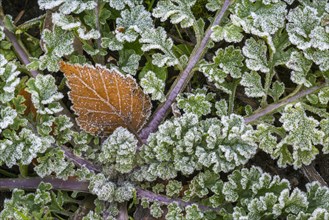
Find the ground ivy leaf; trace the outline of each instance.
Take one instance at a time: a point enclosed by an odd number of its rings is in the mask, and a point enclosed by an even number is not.
[[[120,50],[119,53],[119,58],[118,65],[123,72],[131,75],[135,75],[139,66],[139,62],[141,58],[141,56],[137,54],[134,50],[130,49],[126,49],[128,50]]]
[[[213,31],[210,36],[213,41],[218,42],[222,40],[226,40],[225,41],[230,43],[232,42],[236,43],[241,42],[242,38],[243,40],[244,35],[241,33],[242,31],[241,27],[237,26],[233,24],[227,24],[223,26],[221,26],[217,25],[212,27],[212,31]]]
[[[243,54],[247,57],[246,62],[247,67],[251,70],[258,71],[260,71],[264,73],[268,73],[270,70],[268,66],[267,55],[267,47],[264,41],[260,39],[256,41],[254,38],[251,38],[246,40],[245,45],[242,49]]]

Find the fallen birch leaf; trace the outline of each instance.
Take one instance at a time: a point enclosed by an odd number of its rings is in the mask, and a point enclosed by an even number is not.
[[[139,87],[134,78],[129,75],[125,76],[116,70],[109,70],[99,65],[95,67],[88,65],[70,64],[62,61],[60,64],[60,69],[68,79],[67,83],[70,89],[69,97],[73,103],[72,108],[78,117],[76,119],[79,126],[87,132],[96,135],[107,136],[111,133],[118,127],[122,126],[134,132],[138,132],[146,122],[150,115],[152,106],[149,96],[143,93],[142,89]]]

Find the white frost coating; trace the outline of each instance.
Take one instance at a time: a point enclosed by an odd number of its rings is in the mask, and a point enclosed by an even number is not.
[[[143,89],[144,93],[153,95],[152,96],[152,100],[159,100],[160,102],[164,102],[165,100],[164,90],[165,84],[161,79],[157,78],[154,72],[149,70],[141,80],[140,84]]]
[[[318,26],[313,30],[312,31],[310,35],[312,47],[316,48],[323,51],[324,50],[329,50],[329,28],[327,27],[322,27]]]
[[[153,11],[152,15],[157,18],[159,18],[163,22],[170,18],[171,23],[176,24],[181,23],[182,28],[186,28],[191,26],[195,23],[195,19],[192,12],[190,8],[195,4],[196,0],[163,0],[158,3],[156,8]]]
[[[88,32],[83,28],[79,28],[78,30],[78,34],[81,39],[86,40],[95,39],[99,39],[101,36],[98,30],[92,29]]]
[[[59,13],[53,13],[52,16],[52,21],[55,25],[59,26],[64,30],[69,30],[80,27],[81,26],[81,22],[77,21],[75,21],[73,17],[69,16]]]
[[[286,64],[287,67],[293,70],[291,73],[291,80],[295,83],[300,85],[304,84],[306,87],[310,87],[312,85],[306,78],[309,71],[312,65],[312,61],[308,60],[304,57],[302,53],[295,51],[293,52],[292,52],[289,60]]]
[[[1,108],[0,117],[0,132],[8,127],[8,126],[13,124],[14,123],[14,119],[17,117],[17,113],[16,110],[15,110],[10,107],[6,107],[2,109]]]
[[[40,9],[46,9],[44,10],[52,9],[60,5],[64,2],[66,1],[64,0],[38,0],[38,2]]]
[[[316,15],[318,15],[317,10],[308,6],[307,6],[302,10],[300,7],[290,10],[289,14],[287,15],[287,19],[289,23],[287,23],[286,28],[286,29],[288,33],[290,42],[298,47],[299,49],[304,50],[311,47],[312,45],[310,38],[311,31],[317,26],[318,26],[320,22],[320,18]]]
[[[264,41],[260,39],[256,41],[254,38],[249,38],[251,39],[246,40],[245,45],[242,49],[243,54],[247,57],[246,62],[247,67],[251,70],[258,71],[260,71],[264,73],[267,73],[271,70],[268,68],[267,53],[267,47]]]

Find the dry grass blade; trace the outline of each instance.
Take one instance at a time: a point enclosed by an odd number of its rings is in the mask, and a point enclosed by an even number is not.
[[[69,97],[73,103],[72,110],[78,115],[77,122],[80,127],[87,132],[95,135],[106,136],[113,132],[116,128],[121,126],[127,128],[133,132],[138,132],[146,122],[150,115],[151,111],[151,102],[149,97],[143,92],[134,79],[130,75],[126,76],[115,70],[109,70],[104,67],[97,65],[94,67],[90,65],[85,65],[71,64],[64,62],[60,62],[60,69],[68,79],[67,83],[70,89]]]

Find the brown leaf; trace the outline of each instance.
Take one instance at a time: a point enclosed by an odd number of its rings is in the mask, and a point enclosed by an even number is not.
[[[109,70],[99,65],[95,67],[88,65],[71,64],[64,62],[60,62],[60,69],[64,74],[68,80],[68,85],[72,91],[68,94],[73,104],[72,108],[78,116],[77,122],[80,127],[87,132],[97,135],[106,136],[113,132],[117,127],[121,126],[127,128],[133,132],[138,132],[146,122],[151,112],[151,102],[149,96],[146,95],[130,75],[125,76],[116,70]]]

